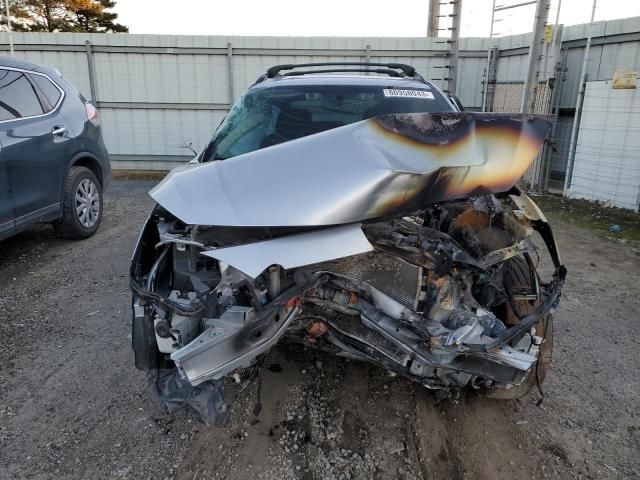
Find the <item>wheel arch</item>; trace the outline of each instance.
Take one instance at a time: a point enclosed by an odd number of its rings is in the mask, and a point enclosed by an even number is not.
[[[101,221],[101,217],[103,197],[99,194],[100,207],[97,214],[97,219],[93,224],[88,226],[79,223],[77,216],[77,207],[74,202],[77,192],[77,187],[76,180],[81,174],[85,178],[92,178],[98,182],[97,188],[101,190],[101,185],[99,167],[93,162],[98,162],[90,155],[79,155],[70,163],[62,184],[61,209],[61,214],[59,219],[54,225],[60,236],[69,239],[80,239],[87,238],[95,233],[99,227]],[[92,172],[90,176],[88,172]]]
[[[96,177],[102,186],[104,186],[104,181],[102,169],[99,161],[97,157],[93,154],[89,152],[80,152],[73,156],[67,167],[65,174],[66,175],[72,167],[76,166],[80,166],[88,168]]]
[[[65,180],[71,169],[75,166],[81,166],[89,169],[96,177],[100,183],[102,188],[104,185],[103,173],[98,158],[92,153],[85,151],[73,155],[67,165],[60,183],[60,192],[59,196],[60,200],[60,215],[62,215],[62,201],[64,194],[64,190]]]

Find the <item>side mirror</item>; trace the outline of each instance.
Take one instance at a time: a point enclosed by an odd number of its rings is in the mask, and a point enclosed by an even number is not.
[[[186,149],[187,150],[191,152],[194,156],[193,158],[188,161],[188,164],[195,164],[200,163],[200,158],[202,153],[204,149],[204,147],[200,149],[200,153],[193,147],[193,143],[191,142],[187,143],[185,140],[184,144],[178,146],[178,148]]]
[[[458,97],[454,94],[452,93],[448,93],[447,95],[449,99],[456,107],[459,111],[465,111],[465,109],[462,104]]]
[[[196,153],[195,157],[188,162],[190,164],[197,164],[201,163],[207,147],[207,144],[204,144]]]

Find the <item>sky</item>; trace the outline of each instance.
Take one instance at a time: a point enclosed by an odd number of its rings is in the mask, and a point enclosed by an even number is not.
[[[387,0],[230,0],[118,0],[114,11],[119,14],[119,22],[129,26],[131,33],[206,35],[341,36],[399,37],[426,36],[428,0],[401,0],[394,2]],[[461,36],[489,36],[493,0],[463,0]],[[496,13],[493,33],[499,36],[531,31],[535,9],[535,4]],[[640,15],[640,0],[599,0],[595,20],[606,20]],[[592,0],[561,0],[560,23],[567,25],[590,22]],[[555,23],[558,0],[552,0],[548,23]],[[523,3],[524,0],[496,0],[496,6]],[[447,14],[451,6],[443,6],[440,14]],[[442,19],[442,27],[450,26],[450,19]],[[446,30],[441,36],[449,36]]]

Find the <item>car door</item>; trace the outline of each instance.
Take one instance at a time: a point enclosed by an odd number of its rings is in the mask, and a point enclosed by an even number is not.
[[[0,239],[7,235],[14,227],[13,206],[9,184],[8,173],[7,173],[2,150],[2,146],[0,143]],[[2,128],[2,124],[0,124],[0,128]]]
[[[7,67],[0,66],[0,144],[2,144],[2,161],[6,170],[13,207],[15,226],[53,217],[60,211],[62,177],[67,160],[69,139],[63,117],[59,112],[59,106],[63,99],[65,93],[54,84],[52,85],[58,92],[56,104],[52,105],[32,77],[37,74]],[[42,80],[48,80],[47,76],[41,75]]]

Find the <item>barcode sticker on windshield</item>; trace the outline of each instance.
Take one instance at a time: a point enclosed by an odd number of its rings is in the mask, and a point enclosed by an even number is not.
[[[383,89],[383,93],[385,97],[414,97],[430,99],[434,99],[433,93],[429,91],[419,90],[397,89]]]

